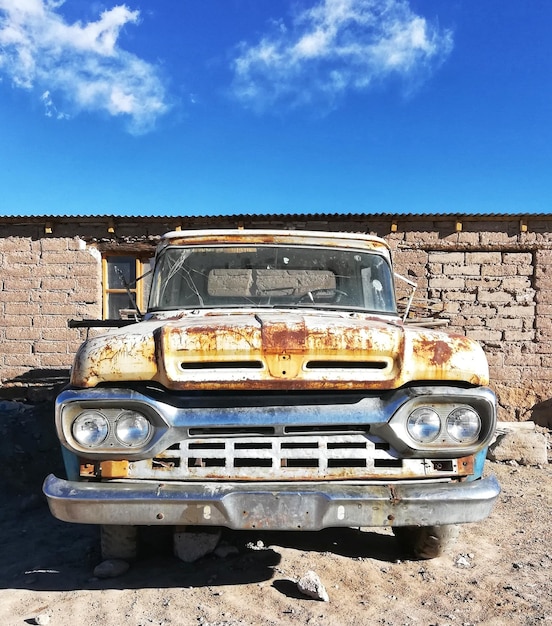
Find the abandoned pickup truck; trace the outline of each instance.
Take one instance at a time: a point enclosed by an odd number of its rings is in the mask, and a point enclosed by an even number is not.
[[[423,559],[437,556],[460,524],[487,518],[501,489],[493,476],[482,477],[485,455],[496,424],[495,396],[488,386],[488,364],[480,346],[466,337],[409,322],[397,313],[390,249],[383,239],[367,235],[300,231],[222,230],[175,232],[165,235],[157,249],[147,313],[137,322],[87,339],[76,355],[69,385],[56,401],[56,428],[63,447],[67,479],[48,476],[43,487],[54,517],[70,522],[96,524],[105,529],[104,556],[113,555],[133,528],[150,525],[203,526],[268,530],[315,530],[331,527],[391,527],[403,547]]]

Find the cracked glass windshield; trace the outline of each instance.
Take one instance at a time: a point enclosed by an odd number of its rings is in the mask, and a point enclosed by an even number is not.
[[[376,253],[331,248],[263,245],[247,246],[184,247],[170,246],[161,252],[156,265],[149,305],[149,311],[185,309],[232,307],[310,307],[368,311],[382,313],[396,313],[391,270],[386,260]]]

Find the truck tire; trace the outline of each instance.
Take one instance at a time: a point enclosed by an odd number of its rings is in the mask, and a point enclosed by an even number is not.
[[[137,555],[137,526],[109,525],[102,525],[100,528],[101,550],[102,560],[115,559],[120,559],[128,561],[135,560]]]
[[[431,559],[442,555],[456,540],[459,534],[459,525],[441,525],[439,526],[425,526],[419,527],[415,526],[399,527],[394,527],[393,532],[402,550],[410,556],[420,559]]]

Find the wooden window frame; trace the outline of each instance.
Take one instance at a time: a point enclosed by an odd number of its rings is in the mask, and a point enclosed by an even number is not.
[[[127,252],[122,252],[118,253],[104,253],[102,256],[102,319],[108,319],[109,307],[109,294],[119,295],[122,294],[127,296],[127,292],[125,288],[110,288],[108,284],[108,260],[112,260],[117,257],[122,258],[134,258],[135,262],[135,274],[136,278],[142,276],[147,270],[144,266],[150,261],[140,256],[136,256]],[[136,304],[140,311],[144,311],[144,288],[143,281],[138,280],[134,286],[129,287],[130,292],[134,295]]]

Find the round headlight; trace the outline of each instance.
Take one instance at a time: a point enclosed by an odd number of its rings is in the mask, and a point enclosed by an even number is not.
[[[72,430],[74,438],[80,445],[93,448],[101,445],[106,440],[109,428],[107,419],[100,411],[84,411],[76,418],[73,424]]]
[[[412,412],[408,418],[407,427],[410,436],[416,441],[422,443],[429,443],[436,439],[440,431],[441,425],[439,416],[435,410],[429,407],[419,407]]]
[[[125,445],[134,447],[139,446],[146,442],[150,435],[151,429],[150,423],[145,416],[138,412],[129,410],[122,413],[118,418],[115,425],[115,433],[118,440]]]
[[[479,416],[476,411],[468,407],[461,407],[451,412],[447,419],[447,431],[450,437],[457,441],[462,443],[471,442],[477,439],[481,428],[481,421]]]

